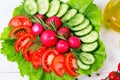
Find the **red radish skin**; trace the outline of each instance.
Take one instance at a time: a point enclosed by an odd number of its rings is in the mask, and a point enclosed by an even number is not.
[[[41,14],[36,14],[35,17],[40,18],[44,21],[45,20],[45,16]]]
[[[68,42],[64,40],[59,40],[56,44],[56,50],[61,53],[65,53],[68,52],[70,47],[69,46]]]
[[[55,45],[57,41],[58,37],[57,39],[57,34],[52,30],[47,30],[45,31],[41,34],[40,39],[43,44],[44,45],[48,47],[51,47]]]
[[[34,35],[40,35],[44,30],[43,26],[41,25],[43,24],[35,23],[34,23],[32,27],[32,31]]]
[[[62,26],[62,22],[60,18],[56,16],[55,16],[48,18],[45,22],[49,25],[51,26],[51,21],[53,21],[54,22],[57,29],[58,29]]]
[[[70,30],[66,27],[61,27],[58,31],[61,35],[67,38],[70,36]]]
[[[76,49],[80,47],[81,46],[81,42],[79,38],[75,36],[71,36],[70,38],[69,36],[68,42],[71,48]]]

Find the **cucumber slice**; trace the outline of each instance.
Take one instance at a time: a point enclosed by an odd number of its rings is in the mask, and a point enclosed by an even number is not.
[[[97,40],[96,42],[86,44],[82,44],[81,49],[82,51],[87,52],[91,52],[97,49],[98,45],[98,44]]]
[[[84,21],[82,23],[77,26],[71,28],[71,30],[76,31],[82,30],[83,29],[87,27],[90,23],[88,19],[84,19]]]
[[[80,60],[77,60],[77,63],[80,68],[81,69],[86,70],[90,69],[90,65],[83,64]]]
[[[43,14],[44,14],[48,11],[49,7],[49,0],[39,0],[37,1],[38,9],[38,13]]]
[[[77,26],[77,25],[82,23],[84,21],[84,17],[83,14],[76,14],[73,18],[66,23],[68,26]]]
[[[72,9],[68,10],[64,16],[62,18],[62,22],[64,23],[69,20],[76,15],[77,11],[76,9]]]
[[[89,25],[88,27],[80,31],[76,32],[75,33],[76,36],[82,36],[86,35],[92,31],[92,25]]]
[[[49,9],[47,14],[46,15],[47,17],[51,17],[57,14],[58,11],[60,7],[60,1],[58,0],[52,0],[50,3]]]
[[[66,13],[69,7],[67,4],[64,3],[60,5],[60,8],[57,15],[55,16],[61,17]]]
[[[99,37],[99,36],[98,32],[94,31],[91,31],[88,35],[81,37],[80,38],[83,43],[90,43],[96,41]]]
[[[84,64],[89,65],[93,64],[95,61],[95,57],[92,55],[94,54],[83,52],[82,53],[81,52],[79,56],[81,60]]]
[[[37,12],[37,5],[35,1],[33,0],[25,0],[24,5],[24,9],[27,14],[32,15],[36,14]]]

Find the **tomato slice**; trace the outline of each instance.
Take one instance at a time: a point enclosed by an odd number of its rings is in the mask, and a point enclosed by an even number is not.
[[[32,24],[31,20],[27,17],[23,15],[19,15],[14,17],[10,20],[9,25],[9,26],[13,27],[22,26],[27,26],[31,27],[32,25]]]
[[[68,53],[65,59],[64,67],[66,72],[70,75],[76,77],[78,76],[77,71],[78,67],[76,62],[76,58],[73,56],[71,52],[69,53]]]
[[[32,65],[33,65],[35,69],[39,69],[39,68],[42,64],[42,57],[44,53],[47,49],[45,46],[41,46],[40,48],[33,53],[32,58]]]
[[[33,40],[35,40],[35,36],[32,34],[26,34],[17,39],[14,46],[16,51],[17,52],[22,51],[24,46],[29,42]]]
[[[58,54],[58,56],[57,54],[53,60],[52,65],[52,70],[59,76],[63,76],[64,74],[64,64],[65,56],[62,54]]]
[[[53,60],[55,56],[55,55],[59,54],[57,50],[56,52],[56,50],[51,48],[52,49],[48,49],[43,55],[42,60],[42,66],[45,71],[49,73],[51,69],[51,65]]]
[[[25,26],[18,26],[14,28],[13,29],[10,33],[10,38],[15,38],[20,37],[26,34],[27,33],[32,33],[31,29],[29,28],[31,27]]]
[[[33,44],[33,42],[28,42],[23,48],[22,52],[24,57],[26,61],[30,62],[31,61],[32,51],[28,50],[30,46],[31,47]]]

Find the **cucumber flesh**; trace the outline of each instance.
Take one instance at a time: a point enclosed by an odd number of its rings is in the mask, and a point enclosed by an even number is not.
[[[79,24],[80,24],[84,21],[84,17],[83,14],[76,14],[73,18],[66,23],[68,26],[73,26],[71,27],[76,26]]]
[[[83,29],[87,27],[90,23],[88,19],[84,19],[84,21],[82,23],[77,26],[71,28],[71,30],[76,31],[82,30]]]
[[[90,69],[90,65],[87,65],[83,63],[79,60],[77,60],[77,63],[80,68],[81,69],[86,70]]]
[[[82,53],[81,52],[79,56],[81,60],[84,64],[89,65],[93,64],[95,61],[95,57],[92,55],[94,54],[83,52]]]
[[[37,5],[35,1],[33,0],[25,0],[24,5],[24,9],[27,14],[32,15],[36,14],[37,12]]]
[[[67,4],[64,3],[60,5],[60,8],[57,15],[55,16],[61,17],[66,13],[69,7]]]
[[[49,7],[49,0],[39,0],[37,1],[38,9],[38,13],[43,14],[44,14],[48,11]]]
[[[64,23],[69,20],[76,15],[77,11],[76,9],[72,9],[68,10],[64,16],[62,18],[62,22]]]
[[[78,36],[82,36],[86,35],[92,31],[92,25],[87,25],[89,26],[84,29],[80,31],[75,32],[75,35]]]
[[[48,13],[46,15],[47,17],[51,17],[57,14],[58,11],[60,7],[60,1],[58,0],[52,0],[50,3]]]
[[[99,37],[99,36],[98,32],[94,31],[91,31],[88,35],[81,37],[80,38],[83,43],[90,43],[96,41]]]
[[[97,41],[95,42],[86,44],[82,44],[81,49],[82,51],[87,52],[92,52],[96,50],[98,46],[98,42]]]

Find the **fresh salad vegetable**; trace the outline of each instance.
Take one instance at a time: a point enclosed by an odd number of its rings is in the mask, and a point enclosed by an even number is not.
[[[46,80],[75,80],[79,75],[83,74],[87,75],[91,74],[96,71],[103,66],[106,56],[105,47],[99,37],[100,24],[101,12],[96,6],[97,5],[93,4],[93,0],[70,0],[66,3],[63,2],[59,0],[23,0],[23,3],[19,6],[14,9],[13,16],[8,25],[4,30],[0,38],[2,46],[1,50],[0,48],[1,53],[5,55],[9,61],[17,62],[18,66],[19,69],[22,76],[26,75],[29,76],[29,80],[41,80],[39,79]]]
[[[118,65],[117,71],[111,71],[105,79],[100,79],[103,80],[120,80],[120,62]]]

